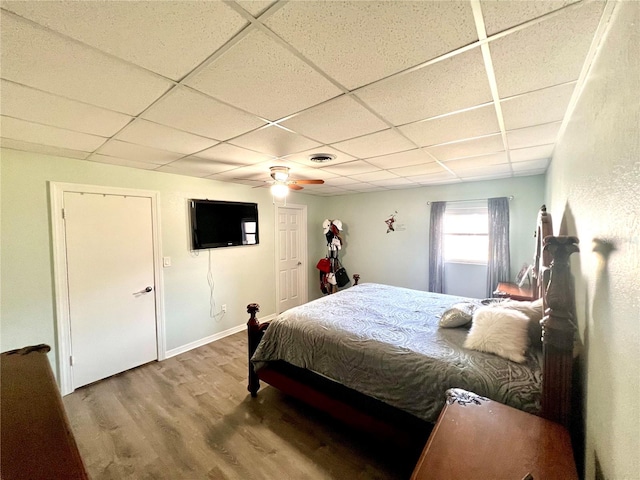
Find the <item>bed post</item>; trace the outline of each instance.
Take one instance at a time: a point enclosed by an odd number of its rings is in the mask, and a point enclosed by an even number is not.
[[[247,311],[250,315],[250,318],[247,323],[248,343],[248,390],[251,394],[252,397],[256,397],[260,386],[258,376],[254,370],[251,359],[263,335],[264,331],[267,327],[269,323],[262,324],[257,320],[256,315],[260,308],[257,303],[252,303],[247,306]]]
[[[569,427],[571,411],[571,393],[574,337],[575,333],[573,284],[570,271],[569,258],[572,253],[579,251],[578,238],[571,236],[546,236],[544,240],[544,251],[552,255],[551,271],[545,297],[545,316],[541,322],[542,326],[543,350],[544,362],[542,384],[542,416],[548,419]]]

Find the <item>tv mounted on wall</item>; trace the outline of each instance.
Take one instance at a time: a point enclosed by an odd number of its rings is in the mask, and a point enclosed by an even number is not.
[[[190,210],[192,237],[192,246],[194,250],[243,245],[254,245],[259,243],[258,218],[258,205],[254,203],[202,200],[192,199],[190,203]]]

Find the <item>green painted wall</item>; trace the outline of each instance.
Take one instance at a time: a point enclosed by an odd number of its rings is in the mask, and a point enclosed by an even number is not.
[[[349,273],[360,273],[363,281],[382,283],[427,290],[428,282],[428,236],[430,208],[427,202],[478,199],[505,196],[515,196],[510,202],[511,252],[512,278],[516,275],[523,263],[532,263],[535,243],[533,236],[537,213],[544,200],[544,175],[497,180],[352,195],[330,198],[327,203],[328,218],[339,218],[345,226],[345,247],[342,253],[343,263]],[[384,221],[397,210],[395,231],[388,233]]]
[[[8,150],[2,150],[1,169],[1,294],[0,347],[3,351],[31,344],[46,343],[53,347],[52,362],[56,352],[56,333],[50,216],[48,181],[152,190],[160,192],[161,254],[172,258],[172,266],[163,269],[164,297],[167,350],[171,350],[242,324],[247,321],[246,304],[256,302],[261,305],[261,317],[275,312],[274,206],[268,189],[260,189],[196,178]],[[260,217],[260,245],[207,250],[195,253],[190,250],[187,201],[190,197],[258,202]],[[310,226],[322,221],[323,215],[317,208],[322,198],[295,194],[289,198],[289,203],[308,204],[308,217]],[[218,305],[227,304],[228,312],[222,319],[212,319],[209,315],[210,288],[206,279],[210,261],[215,284],[214,295]],[[314,262],[308,267],[310,279],[310,295],[316,295],[316,271]]]

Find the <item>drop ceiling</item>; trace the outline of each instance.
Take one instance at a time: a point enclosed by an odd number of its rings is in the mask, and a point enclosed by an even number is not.
[[[112,2],[74,1],[1,1],[1,141],[4,148],[251,185],[269,180],[269,166],[288,165],[293,179],[325,179],[325,185],[305,185],[305,194],[334,195],[540,174],[546,171],[557,139],[585,78],[614,3],[599,1],[331,1],[236,1]],[[335,155],[332,162],[316,164],[308,159],[315,152]]]

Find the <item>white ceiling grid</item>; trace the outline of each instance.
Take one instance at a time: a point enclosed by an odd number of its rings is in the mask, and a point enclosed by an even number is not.
[[[532,1],[486,0],[402,2],[376,1],[245,1],[105,2],[57,1],[1,1],[0,125],[2,146],[6,148],[258,186],[269,180],[269,166],[289,165],[293,179],[323,178],[326,184],[305,186],[305,194],[335,195],[539,174],[546,171],[556,142],[615,3],[584,0],[540,0]],[[315,152],[335,155],[332,162],[315,165],[308,157]]]

